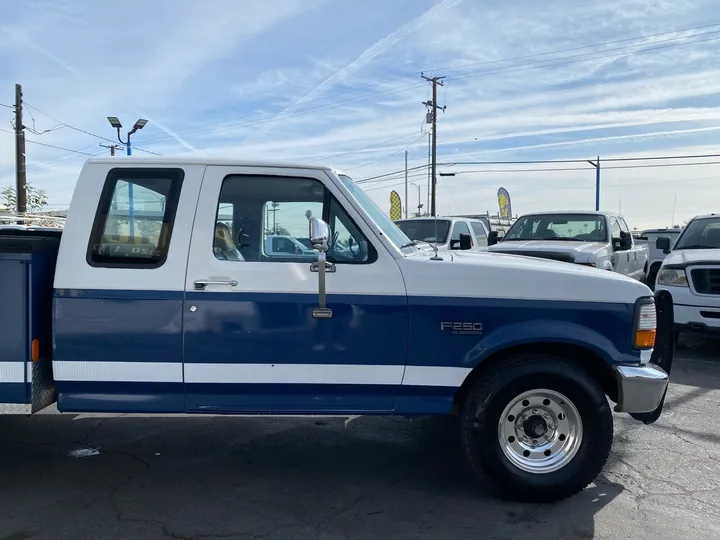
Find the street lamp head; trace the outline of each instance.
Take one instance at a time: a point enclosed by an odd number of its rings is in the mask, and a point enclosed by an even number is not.
[[[148,122],[148,120],[144,119],[138,119],[134,125],[132,130],[139,130],[143,128]]]
[[[108,120],[112,127],[118,129],[122,128],[122,124],[121,123],[117,117],[107,117]]]

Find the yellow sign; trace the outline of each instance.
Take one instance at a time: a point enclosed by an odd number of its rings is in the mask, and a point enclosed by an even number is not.
[[[400,197],[398,193],[394,189],[390,195],[390,218],[394,221],[398,220],[402,218],[402,205]]]

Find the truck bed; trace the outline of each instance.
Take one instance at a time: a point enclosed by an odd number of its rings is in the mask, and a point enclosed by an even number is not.
[[[53,403],[56,399],[52,375],[52,321],[53,279],[61,234],[61,230],[10,226],[0,228],[0,297],[3,308],[0,327],[0,412],[8,413],[31,414]]]

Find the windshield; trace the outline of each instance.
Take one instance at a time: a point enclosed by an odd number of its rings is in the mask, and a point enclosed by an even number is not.
[[[339,173],[338,177],[343,184],[349,191],[363,209],[379,228],[388,239],[399,248],[410,247],[415,244],[397,226],[372,200],[363,190],[359,188],[349,176]]]
[[[444,244],[448,237],[450,226],[450,221],[446,220],[419,219],[401,220],[395,223],[411,240],[420,242]]]
[[[533,240],[567,240],[591,242],[598,242],[607,241],[607,235],[606,222],[604,216],[589,214],[542,214],[521,216],[508,231],[502,241]]]
[[[717,217],[694,219],[687,225],[677,240],[673,248],[674,250],[685,249],[720,249],[720,216]]]

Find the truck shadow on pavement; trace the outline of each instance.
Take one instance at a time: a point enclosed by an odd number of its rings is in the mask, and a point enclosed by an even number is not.
[[[595,515],[624,490],[601,475],[596,484],[571,499],[557,504],[528,505],[504,501],[470,471],[462,455],[453,421],[444,417],[413,420],[394,417],[322,418],[136,418],[86,419],[50,415],[30,418],[0,418],[0,476],[3,486],[0,492],[0,539],[37,538],[244,538],[283,539],[364,538],[475,539],[479,538],[548,540],[565,538],[590,539],[595,535]],[[69,456],[78,449],[92,449],[100,453],[79,459]]]

